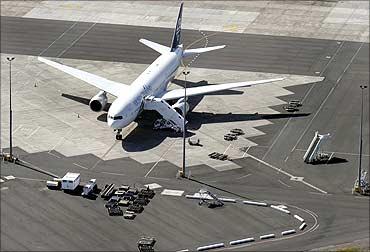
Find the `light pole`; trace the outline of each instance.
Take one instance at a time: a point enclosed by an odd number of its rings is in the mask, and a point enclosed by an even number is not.
[[[191,72],[186,69],[182,72],[184,75],[185,82],[184,85],[184,95],[183,120],[183,162],[182,166],[181,177],[185,178],[185,153],[186,135],[186,110],[187,98],[186,93],[187,83],[186,76]]]
[[[9,136],[10,142],[10,160],[13,160],[12,149],[12,107],[11,96],[12,98],[11,91],[11,69],[12,61],[16,58],[14,57],[7,57],[7,61],[8,60],[10,65],[9,72],[9,107],[10,113],[9,117],[10,121],[10,132]]]
[[[10,156],[10,160],[13,160],[13,146],[12,137],[13,121],[12,112],[13,114],[12,107],[12,61],[16,58],[12,57],[8,57],[6,58],[9,62],[9,120],[10,124],[9,135],[9,144],[10,148],[9,152]]]
[[[362,153],[362,133],[363,115],[363,90],[367,88],[368,87],[364,85],[360,85],[361,91],[361,108],[360,131],[359,148],[359,161],[358,178],[358,188],[361,193],[361,171]]]

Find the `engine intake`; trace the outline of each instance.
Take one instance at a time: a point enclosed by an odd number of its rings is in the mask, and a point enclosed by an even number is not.
[[[101,91],[91,99],[89,103],[90,109],[95,112],[99,112],[103,110],[106,106],[108,102],[108,97],[107,99],[106,93],[105,91]]]

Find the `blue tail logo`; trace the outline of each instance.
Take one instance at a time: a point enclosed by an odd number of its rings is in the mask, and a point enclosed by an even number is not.
[[[171,48],[171,52],[176,50],[176,49],[181,43],[181,23],[182,17],[183,3],[181,3],[179,12],[176,24],[176,27],[174,31]]]

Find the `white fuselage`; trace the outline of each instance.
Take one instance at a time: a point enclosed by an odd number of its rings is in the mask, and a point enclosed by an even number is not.
[[[177,70],[181,63],[183,50],[181,45],[174,52],[170,52],[160,55],[130,86],[128,91],[119,95],[109,108],[107,122],[109,126],[115,129],[122,129],[134,121],[143,108],[143,99],[148,96],[153,96],[158,97],[166,91],[168,83],[173,79],[176,74]]]

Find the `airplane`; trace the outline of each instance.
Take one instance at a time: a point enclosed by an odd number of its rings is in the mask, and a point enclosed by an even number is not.
[[[183,3],[181,3],[170,47],[165,46],[145,39],[139,39],[140,42],[161,54],[131,85],[120,83],[74,68],[38,56],[38,60],[94,86],[100,90],[89,102],[90,109],[95,112],[100,112],[105,108],[108,102],[107,93],[117,97],[108,110],[107,123],[116,133],[116,140],[122,140],[122,129],[134,121],[143,110],[155,110],[168,122],[172,124],[179,131],[183,132],[186,121],[184,123],[184,116],[188,111],[189,106],[187,101],[185,101],[185,89],[181,89],[167,90],[168,84],[174,79],[181,64],[183,58],[207,52],[224,48],[225,45],[201,48],[189,49],[183,49],[181,34],[181,26],[183,7]],[[204,86],[186,88],[186,97],[202,95],[219,91],[237,88],[248,87],[284,80],[284,78],[271,79]]]

